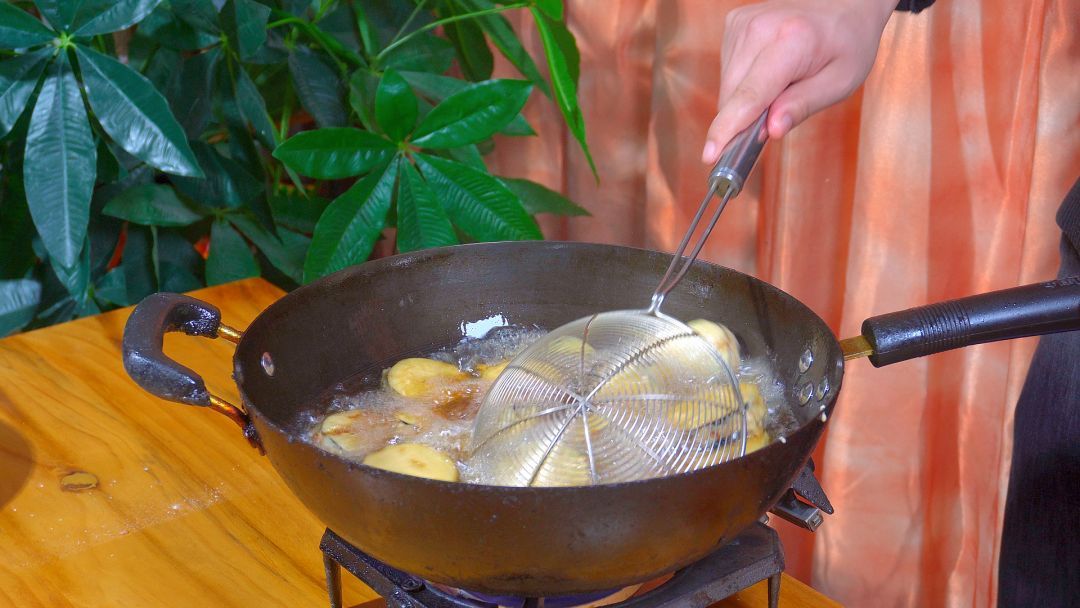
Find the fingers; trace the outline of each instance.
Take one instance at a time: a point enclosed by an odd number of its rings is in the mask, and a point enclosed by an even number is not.
[[[846,98],[855,88],[845,76],[846,70],[837,62],[832,62],[815,75],[790,85],[771,104],[767,126],[770,138],[777,139],[787,134],[791,129],[804,121],[810,116]]]
[[[723,99],[721,108],[710,126],[701,160],[708,164],[714,163],[725,145],[739,132],[752,123],[789,85],[802,77],[802,59],[789,42],[782,40],[761,50],[747,70],[745,77],[741,79],[727,98]]]

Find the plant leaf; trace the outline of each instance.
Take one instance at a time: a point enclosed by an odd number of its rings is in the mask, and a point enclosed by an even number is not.
[[[253,0],[227,0],[221,12],[221,23],[232,47],[236,49],[239,57],[244,60],[250,59],[265,42],[267,38],[267,22],[271,11],[270,7],[258,3]]]
[[[32,245],[35,232],[22,189],[21,175],[13,172],[8,174],[6,182],[7,187],[0,190],[2,197],[0,201],[0,279],[14,279],[24,277],[28,269],[32,268],[36,261]]]
[[[206,263],[206,283],[211,286],[252,277],[259,276],[259,269],[253,253],[247,243],[229,223],[220,219],[212,224],[208,256]]]
[[[186,269],[164,259],[160,265],[160,291],[180,293],[204,287],[204,282]]]
[[[285,10],[295,16],[301,16],[311,7],[312,1],[310,0],[283,0],[282,3],[285,8]]]
[[[70,31],[70,27],[83,0],[34,0],[34,4],[36,5],[42,16],[46,18],[51,26],[58,31]]]
[[[353,128],[326,128],[302,132],[283,142],[274,152],[273,156],[300,174],[319,179],[339,179],[359,175],[387,162],[396,150],[393,144],[379,135]]]
[[[220,9],[223,4],[220,0],[170,0],[171,7],[176,17],[201,31],[209,32],[216,35],[222,32],[218,26]]]
[[[516,35],[509,21],[501,15],[493,14],[477,17],[476,21],[500,51],[523,76],[527,78],[547,96],[551,97],[551,91],[546,82],[541,75],[537,66]],[[472,12],[491,9],[495,6],[488,0],[457,0]]]
[[[598,177],[596,168],[587,144],[584,120],[577,99],[577,87],[579,56],[573,38],[561,24],[549,20],[547,16],[535,8],[531,8],[544,46],[556,99],[565,121],[571,132],[578,141],[594,175]]]
[[[564,13],[564,8],[562,0],[534,0],[534,5],[548,17],[556,21],[562,21]]]
[[[119,162],[107,143],[104,138],[98,138],[97,150],[96,179],[103,182],[114,182],[119,180],[127,175],[127,170],[120,166]]]
[[[457,78],[420,71],[403,71],[399,74],[422,95],[436,102],[440,102],[468,86],[467,82]]]
[[[98,120],[105,132],[125,150],[134,156],[165,172],[185,176],[202,176],[201,172],[183,131],[169,109],[167,102],[146,78],[116,60],[80,45],[76,45],[85,91]]]
[[[472,84],[447,98],[430,112],[423,120],[417,129],[413,140],[416,145],[431,148],[452,148],[478,142],[489,137],[510,123],[520,111],[527,100],[532,88],[531,84],[525,81],[499,79]]]
[[[269,201],[273,216],[279,225],[304,234],[311,234],[315,229],[316,223],[329,204],[328,200],[315,196],[306,197],[295,191],[282,191],[271,196]]]
[[[137,38],[146,38],[152,40],[152,44],[178,50],[193,50],[205,48],[219,42],[219,34],[193,26],[176,13],[176,7],[160,5],[149,16],[140,23],[135,34]]]
[[[436,102],[440,102],[451,95],[460,91],[470,84],[467,82],[456,78],[423,72],[402,72],[402,77],[415,89],[420,92],[423,96]],[[519,113],[503,128],[498,132],[508,135],[534,135],[535,133],[523,115]]]
[[[426,248],[457,244],[458,239],[444,209],[436,198],[435,194],[412,165],[408,163],[400,163],[400,172],[397,201],[397,249],[402,253]]]
[[[52,48],[44,48],[0,63],[0,139],[10,131],[25,111],[28,102],[53,52]],[[0,30],[0,38],[4,35]]]
[[[365,55],[369,56],[374,56],[378,51],[378,44],[377,35],[371,22],[368,18],[366,12],[362,3],[352,3],[356,18],[356,26]]]
[[[194,210],[179,199],[171,187],[159,184],[144,184],[126,190],[106,204],[103,210],[104,214],[138,224],[166,227],[176,227],[189,225],[201,219],[202,215]]]
[[[303,107],[313,116],[320,127],[341,127],[348,123],[343,103],[344,93],[340,74],[313,51],[304,46],[298,46],[289,53],[288,64],[298,97]]]
[[[500,134],[511,136],[533,136],[537,134],[522,114],[518,114],[506,127],[499,131]]]
[[[213,85],[218,64],[222,54],[220,48],[215,48],[183,60],[177,85],[166,91],[166,97],[178,121],[187,137],[192,140],[198,139],[207,126],[211,117]]]
[[[288,51],[285,45],[285,38],[280,30],[267,29],[267,33],[266,42],[255,51],[250,58],[246,59],[246,63],[258,65],[276,66],[286,62],[288,57]]]
[[[127,306],[133,303],[128,300],[128,294],[126,282],[126,276],[122,267],[117,267],[107,273],[95,284],[94,293],[95,297],[99,302],[103,302],[110,305],[121,306]]]
[[[76,263],[69,267],[60,265],[57,259],[49,258],[48,262],[57,279],[77,303],[83,303],[86,299],[90,276],[90,247],[88,242],[84,242],[79,256]]]
[[[0,2],[0,48],[7,49],[19,49],[49,42],[58,36],[51,31],[30,14],[6,2]]]
[[[589,212],[568,199],[559,193],[529,180],[503,177],[497,178],[509,189],[516,194],[525,210],[531,215],[546,213],[563,216],[590,216]]]
[[[93,200],[91,207],[91,220],[88,227],[88,240],[90,256],[90,281],[97,281],[105,272],[116,251],[119,244],[124,222],[101,213],[102,206],[98,200]]]
[[[391,68],[401,71],[425,71],[440,74],[448,70],[454,60],[455,52],[453,45],[445,39],[428,34],[424,34],[411,39],[400,46],[393,49],[386,55],[383,68]]]
[[[143,20],[160,4],[161,0],[111,0],[107,2],[102,2],[89,11],[80,10],[73,24],[75,36],[91,36],[110,33],[125,29]],[[91,15],[84,14],[92,11]]]
[[[278,230],[270,208],[267,194],[264,192],[250,201],[247,206],[248,211],[258,222],[261,226],[271,234],[277,236]]]
[[[153,263],[154,251],[154,245],[152,241],[149,228],[132,225],[127,226],[125,246],[122,253],[121,266],[124,272],[128,299],[129,303],[140,301],[148,295],[158,290],[156,274]]]
[[[331,5],[328,1],[323,3],[333,7],[324,11],[317,25],[321,31],[354,53],[359,53],[361,49],[361,42],[357,25],[352,8],[353,2],[337,2]]]
[[[353,73],[349,82],[349,102],[363,126],[370,131],[376,130],[374,107],[377,90],[380,80],[378,76],[366,68],[360,68]]]
[[[234,95],[237,107],[243,119],[250,125],[259,141],[269,150],[273,150],[277,145],[277,135],[268,113],[265,101],[245,69],[239,68],[236,74]]]
[[[434,190],[438,191],[442,202],[454,223],[474,238],[485,241],[542,239],[542,235],[535,221],[524,209],[515,194],[490,174],[453,160],[419,154],[416,157],[422,173]]]
[[[89,205],[96,173],[96,150],[78,84],[64,54],[50,66],[33,112],[27,134],[23,175],[27,199],[32,217],[48,253],[63,266],[70,267],[76,263],[86,234],[89,217]]]
[[[454,44],[462,72],[468,80],[475,81],[487,80],[491,77],[494,65],[493,57],[483,31],[474,20],[460,20],[448,23],[443,26],[444,31],[448,39]],[[447,16],[458,16],[468,12],[460,10],[454,3],[447,3]]]
[[[363,8],[366,17],[377,37],[376,41],[380,47],[385,47],[396,34],[402,30],[408,17],[414,12],[416,2],[391,2],[381,1],[373,2],[365,1]],[[430,10],[421,10],[415,15],[410,28],[402,33],[409,33],[429,24],[433,21],[434,16]]]
[[[387,135],[394,141],[402,141],[413,129],[416,123],[418,109],[417,100],[408,83],[395,71],[391,69],[385,71],[377,89],[375,103],[375,113],[378,124]]]
[[[207,177],[203,178],[177,177],[172,180],[179,191],[197,202],[213,206],[236,208],[249,201],[263,192],[263,183],[251,175],[235,161],[220,154],[208,144],[196,141],[194,145],[195,154]]]
[[[204,261],[191,242],[174,229],[158,229],[155,244],[156,254],[159,261],[158,283],[160,291],[177,292],[183,292],[202,287],[206,284],[197,277],[204,275]]]
[[[291,230],[280,229],[277,235],[272,234],[255,220],[246,215],[236,214],[231,214],[229,218],[233,225],[245,236],[253,242],[275,268],[297,283],[302,283],[304,259],[310,244],[309,238]]]
[[[465,147],[454,148],[443,151],[447,157],[480,170],[487,171],[487,168],[482,156],[476,145],[463,146]]]
[[[28,324],[33,318],[41,298],[41,285],[36,281],[28,279],[0,281],[0,337],[12,334]]]
[[[371,173],[333,201],[318,220],[304,265],[303,280],[309,282],[353,264],[361,263],[369,257],[377,240],[385,227],[385,220],[391,206],[400,160],[396,158],[386,166]]]

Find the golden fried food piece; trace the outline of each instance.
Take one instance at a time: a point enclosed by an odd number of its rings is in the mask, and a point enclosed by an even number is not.
[[[345,432],[350,430],[358,423],[368,417],[368,412],[361,409],[352,410],[334,413],[326,417],[323,421],[320,427],[320,431],[324,434],[335,434]]]
[[[737,339],[727,327],[704,319],[697,319],[686,323],[689,327],[712,344],[720,353],[725,362],[733,373],[737,373],[741,364],[739,347]]]
[[[755,383],[747,382],[740,382],[740,392],[744,401],[747,406],[747,432],[749,436],[763,433],[765,420],[767,413],[765,402],[759,388]]]
[[[350,452],[361,450],[371,442],[370,433],[366,434],[361,432],[364,421],[370,418],[369,412],[360,409],[331,414],[324,419],[319,431],[321,445],[325,448]]]
[[[748,436],[746,444],[746,454],[748,454],[763,448],[771,443],[771,439],[767,433],[762,432],[755,435]]]
[[[680,430],[690,430],[720,421],[727,416],[737,413],[736,400],[732,399],[720,404],[710,403],[677,402],[666,408],[665,416],[671,425]],[[740,382],[740,393],[747,406],[747,434],[754,434],[762,432],[765,418],[767,412],[764,400],[757,385],[751,382]]]
[[[481,379],[489,381],[494,381],[503,371],[509,363],[509,360],[493,365],[478,364],[475,368],[476,372]]]
[[[692,430],[718,421],[734,412],[733,408],[714,403],[692,402],[676,402],[665,408],[664,415],[670,425],[679,430]]]
[[[590,485],[592,481],[587,454],[575,449],[568,445],[559,445],[548,457],[540,471],[533,485],[549,487],[558,487]]]
[[[455,482],[459,480],[459,474],[454,461],[440,451],[425,445],[413,443],[402,443],[388,446],[366,456],[363,460],[363,464],[377,468],[413,476],[444,481]]]
[[[649,379],[645,376],[643,376],[640,369],[631,370],[623,369],[613,376],[603,384],[597,392],[596,396],[598,400],[613,398],[624,397],[640,393],[644,390],[649,387]]]
[[[387,382],[391,389],[404,397],[417,397],[431,394],[447,384],[465,379],[469,376],[462,372],[454,365],[445,362],[422,358],[408,358],[400,361],[391,367],[387,375]]]

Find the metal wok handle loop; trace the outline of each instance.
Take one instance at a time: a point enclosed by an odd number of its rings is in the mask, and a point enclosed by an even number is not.
[[[212,338],[220,337],[234,343],[239,343],[241,332],[222,323],[219,309],[210,304],[184,295],[172,293],[156,293],[147,297],[137,305],[129,317],[124,330],[122,348],[125,371],[140,387],[157,397],[184,404],[208,407],[226,416],[240,427],[251,444],[259,448],[258,439],[247,412],[242,408],[210,393],[200,375],[166,356],[163,351],[164,334],[170,332],[182,332],[188,335]]]

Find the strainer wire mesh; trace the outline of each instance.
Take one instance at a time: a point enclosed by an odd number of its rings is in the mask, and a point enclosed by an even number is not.
[[[490,388],[476,419],[470,463],[482,482],[504,485],[582,485],[617,482],[681,473],[736,458],[745,452],[746,416],[736,377],[716,348],[673,317],[641,311],[619,311],[597,314],[560,328],[516,357]]]

